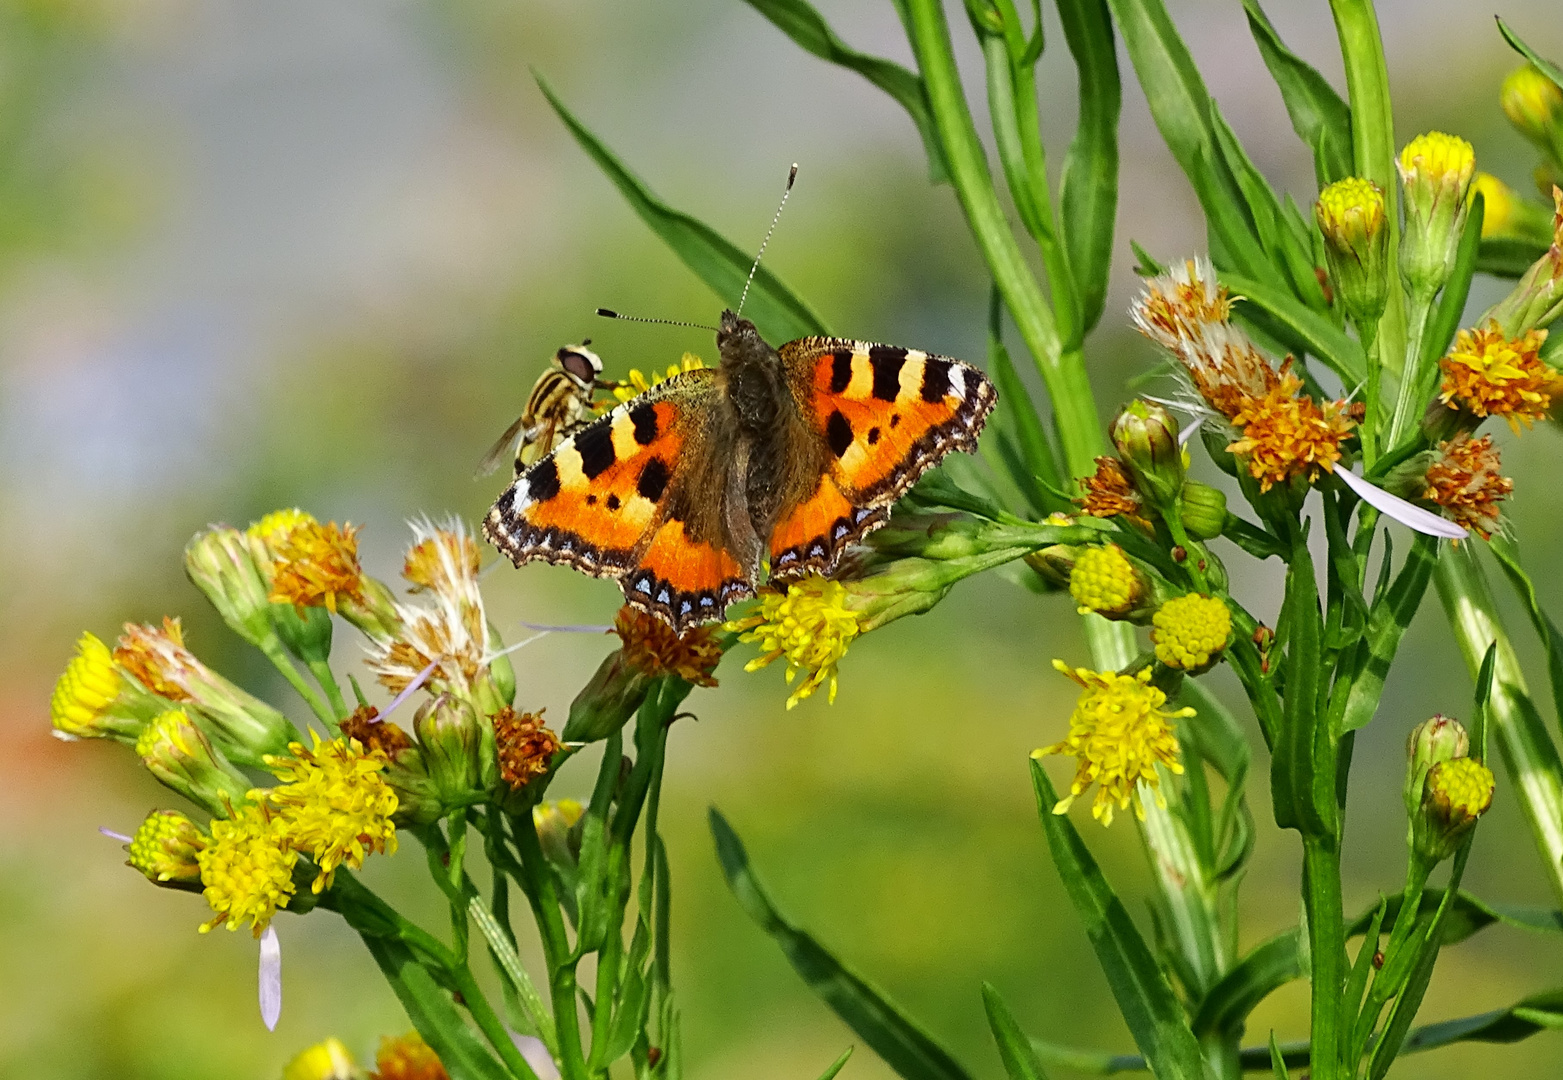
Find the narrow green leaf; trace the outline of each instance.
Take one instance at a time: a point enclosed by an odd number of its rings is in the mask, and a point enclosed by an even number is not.
[[[1228,272],[1221,272],[1219,277],[1240,304],[1251,304],[1271,317],[1295,337],[1309,353],[1317,357],[1339,376],[1349,392],[1366,378],[1366,360],[1360,344],[1324,316],[1271,285]]]
[[[1032,760],[1031,771],[1039,815],[1054,863],[1090,940],[1122,1014],[1137,1045],[1159,1080],[1204,1077],[1204,1065],[1200,1048],[1178,1000],[1156,960],[1068,817],[1053,811],[1058,798],[1041,764]]]
[[[1021,468],[1012,470],[1011,480],[1026,497],[1033,510],[1041,514],[1072,510],[1072,504],[1057,498],[1051,492],[1064,488],[1064,482],[1057,458],[1030,393],[1016,371],[999,332],[998,321],[999,303],[996,289],[991,310],[988,350],[988,368],[999,394],[994,421],[999,431],[1008,436],[1021,457]]]
[[[1457,893],[1444,917],[1440,943],[1446,946],[1458,943],[1493,925],[1503,925],[1518,929],[1563,934],[1563,911],[1520,906],[1491,904],[1467,892]],[[1432,915],[1442,901],[1443,889],[1429,889],[1424,892],[1418,908],[1419,917]],[[1370,926],[1375,909],[1369,909],[1348,923],[1347,932],[1350,936],[1362,935]],[[1392,923],[1397,918],[1401,895],[1397,893],[1386,899],[1386,920]]]
[[[985,982],[982,990],[985,1009],[1005,1070],[1010,1080],[1047,1080],[1047,1075],[1030,1042],[1022,1032],[1013,1015],[996,988]]]
[[[1501,17],[1495,17],[1501,34],[1512,48],[1523,56],[1557,86],[1563,91],[1563,69],[1539,55],[1532,49],[1510,29]]]
[[[1030,1041],[1031,1048],[1040,1060],[1052,1066],[1073,1071],[1099,1075],[1108,1075],[1125,1072],[1144,1072],[1147,1068],[1144,1058],[1136,1054],[1122,1055],[1109,1052],[1067,1046],[1032,1037]]]
[[[1294,129],[1301,140],[1314,151],[1316,176],[1320,188],[1352,174],[1352,151],[1349,106],[1319,72],[1287,48],[1261,8],[1258,0],[1242,0],[1251,31],[1267,67],[1280,91]]]
[[[1076,285],[1081,317],[1081,334],[1088,333],[1099,321],[1104,308],[1111,259],[1118,192],[1118,123],[1121,110],[1121,87],[1110,15],[1105,0],[1056,0],[1065,37],[1077,68],[1080,106],[1076,130],[1064,160],[1059,181],[1063,237]]]
[[[1341,732],[1352,731],[1368,723],[1375,714],[1381,699],[1385,680],[1402,638],[1420,606],[1439,556],[1438,539],[1418,534],[1403,566],[1388,591],[1373,602],[1364,638],[1365,654],[1350,688],[1339,723]]]
[[[805,983],[899,1075],[910,1080],[969,1080],[969,1074],[929,1034],[880,991],[849,970],[810,935],[794,926],[777,910],[751,868],[744,845],[724,817],[713,807],[708,816],[723,874],[742,908],[778,945]]]
[[[1559,723],[1563,725],[1563,633],[1541,605],[1533,582],[1521,565],[1517,543],[1511,538],[1495,533],[1488,548],[1497,559],[1525,606],[1534,628],[1546,651],[1549,677],[1553,693],[1555,713]]]
[[[853,1054],[854,1047],[849,1046],[827,1069],[818,1080],[832,1080],[844,1067]]]
[[[468,1026],[454,1004],[449,991],[439,986],[431,975],[416,961],[408,948],[396,940],[365,933],[360,936],[399,999],[415,1029],[435,1052],[452,1080],[513,1080],[511,1075]]]
[[[1471,755],[1476,761],[1485,762],[1487,757],[1487,737],[1497,658],[1497,643],[1493,642],[1484,656],[1475,681],[1473,722],[1470,735]]]
[[[1273,1029],[1270,1034],[1268,1047],[1272,1072],[1276,1080],[1289,1080],[1289,1076],[1284,1055],[1281,1047],[1278,1043]]]
[[[1504,236],[1491,236],[1480,240],[1476,268],[1480,272],[1502,278],[1518,279],[1538,260],[1546,254],[1547,245],[1527,238]]]
[[[735,308],[741,298],[755,254],[739,247],[694,217],[667,206],[606,147],[595,135],[573,116],[541,76],[535,76],[541,91],[584,150],[615,185],[634,210],[695,275],[708,285],[725,304]],[[767,339],[777,343],[825,332],[823,320],[763,264],[755,274],[745,312]]]
[[[842,42],[819,13],[803,0],[746,0],[750,5],[802,48],[815,56],[856,72],[897,101],[909,114],[923,141],[931,182],[942,183],[949,179],[948,170],[921,79],[917,74],[892,61],[855,51]]]
[[[1198,1005],[1191,1025],[1196,1037],[1236,1035],[1242,1033],[1248,1014],[1272,992],[1304,974],[1299,953],[1299,930],[1293,929],[1273,937],[1254,948],[1212,987]]]
[[[1427,1025],[1412,1032],[1404,1042],[1402,1052],[1407,1053],[1431,1049],[1463,1041],[1495,1043],[1515,1043],[1545,1030],[1553,1030],[1563,1027],[1563,989],[1555,989],[1530,996],[1508,1008]]]

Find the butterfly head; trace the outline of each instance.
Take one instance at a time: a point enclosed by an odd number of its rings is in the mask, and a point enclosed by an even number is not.
[[[721,317],[717,337],[717,345],[723,366],[731,369],[773,363],[776,352],[765,342],[752,322],[739,316],[733,310],[724,310]]]

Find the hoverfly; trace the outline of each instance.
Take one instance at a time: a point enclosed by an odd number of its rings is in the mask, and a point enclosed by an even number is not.
[[[509,427],[484,456],[477,469],[478,477],[492,473],[515,445],[515,471],[517,475],[553,449],[558,441],[589,421],[593,415],[593,398],[596,390],[612,390],[618,383],[599,379],[603,366],[600,357],[589,349],[590,338],[577,345],[567,345],[556,351],[549,368],[536,381],[519,418]]]

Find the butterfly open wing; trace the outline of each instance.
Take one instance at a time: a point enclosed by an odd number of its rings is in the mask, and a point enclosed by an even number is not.
[[[699,479],[689,473],[701,455],[682,453],[699,435],[699,426],[716,391],[714,370],[695,370],[670,379],[579,430],[522,475],[498,499],[484,522],[485,535],[516,564],[539,560],[569,566],[595,576],[617,578],[630,605],[666,619],[677,630],[721,616],[727,604],[752,593],[751,574],[728,549],[720,528],[721,508],[702,505]]]
[[[972,450],[997,396],[991,383],[979,370],[953,359],[916,350],[843,339],[805,337],[778,349],[807,422],[829,452],[821,456],[827,463],[812,491],[793,506],[783,508],[770,540],[771,574],[783,580],[810,572],[831,573],[846,547],[888,520],[890,508],[920,476],[953,450]]]

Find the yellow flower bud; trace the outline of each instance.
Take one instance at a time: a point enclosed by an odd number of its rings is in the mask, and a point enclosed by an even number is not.
[[[1157,660],[1167,666],[1196,674],[1211,667],[1229,642],[1232,628],[1230,610],[1220,598],[1196,594],[1170,599],[1159,608],[1153,618],[1152,639]]]
[[[1109,544],[1084,548],[1077,557],[1070,578],[1070,594],[1078,602],[1081,614],[1093,611],[1109,618],[1123,618],[1129,616],[1144,600],[1149,590],[1147,579],[1129,560],[1118,545]]]
[[[196,855],[205,847],[207,840],[205,833],[184,815],[174,810],[162,810],[148,815],[133,837],[129,848],[127,864],[143,874],[153,883],[174,887],[185,885],[196,887],[200,880],[200,870]]]
[[[1469,757],[1459,757],[1432,765],[1427,774],[1420,813],[1413,829],[1417,853],[1436,863],[1453,854],[1460,842],[1490,806],[1495,788],[1495,777],[1485,765]]]
[[[251,785],[246,779],[211,742],[194,720],[183,709],[172,709],[163,713],[147,725],[137,742],[135,749],[143,764],[161,783],[215,814],[222,814],[229,805],[243,802]]]
[[[339,1039],[329,1038],[323,1042],[307,1048],[292,1059],[283,1069],[282,1080],[358,1080],[361,1074],[352,1055]]]
[[[1321,192],[1315,207],[1315,217],[1325,241],[1325,253],[1331,277],[1348,312],[1359,327],[1376,323],[1385,308],[1389,285],[1387,257],[1389,232],[1383,191],[1369,180],[1349,176],[1328,186]]]
[[[50,701],[51,720],[58,736],[65,738],[109,737],[133,745],[147,722],[167,706],[124,675],[107,646],[91,632],[84,632],[77,642],[77,652],[57,682]]]
[[[1436,763],[1466,756],[1469,751],[1469,738],[1465,728],[1456,719],[1440,714],[1435,715],[1412,729],[1407,741],[1408,771],[1403,795],[1408,814],[1414,818],[1421,803],[1427,772]]]
[[[1563,122],[1563,92],[1551,79],[1532,64],[1527,63],[1511,72],[1504,80],[1500,92],[1500,103],[1505,114],[1517,130],[1529,140],[1544,150],[1552,151]]]
[[[1414,292],[1429,299],[1441,288],[1451,272],[1464,225],[1470,187],[1475,171],[1474,150],[1466,140],[1439,132],[1431,132],[1417,137],[1404,147],[1397,162],[1405,199],[1405,232],[1400,251],[1400,270]]]

